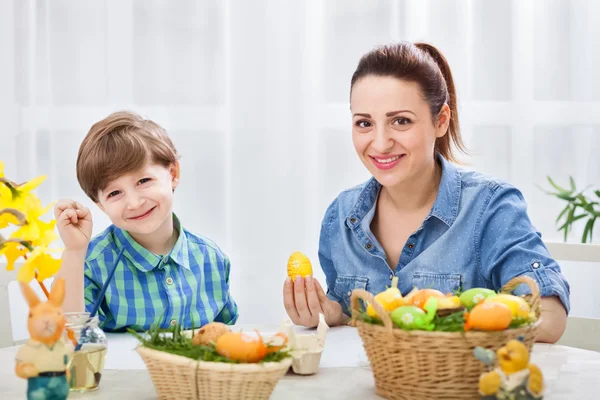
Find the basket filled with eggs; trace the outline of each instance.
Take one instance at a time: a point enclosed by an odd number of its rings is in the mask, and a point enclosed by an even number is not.
[[[385,398],[406,400],[427,399],[480,399],[477,389],[480,375],[485,372],[485,366],[473,356],[476,346],[496,351],[511,339],[521,339],[530,352],[535,340],[540,321],[540,293],[536,282],[529,277],[521,276],[513,279],[505,285],[500,293],[484,288],[473,288],[458,294],[445,294],[433,289],[415,289],[403,297],[397,286],[396,277],[388,289],[374,296],[365,290],[357,289],[352,292],[352,316],[362,341],[374,375],[377,394]],[[528,285],[531,293],[525,297],[510,294],[522,284]]]
[[[166,332],[154,328],[143,335],[132,332],[141,343],[136,349],[146,365],[159,399],[268,399],[280,378],[286,374],[292,362],[287,345],[288,339],[284,333],[278,333],[268,338],[263,338],[258,331],[254,333],[232,332],[226,324],[212,322],[195,331],[183,331],[177,326]]]

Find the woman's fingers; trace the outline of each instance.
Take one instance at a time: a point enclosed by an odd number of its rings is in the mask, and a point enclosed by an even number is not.
[[[292,280],[289,278],[287,278],[284,284],[283,291],[284,302],[284,306],[289,317],[295,324],[299,324],[299,315],[296,308],[294,297],[294,286]]]

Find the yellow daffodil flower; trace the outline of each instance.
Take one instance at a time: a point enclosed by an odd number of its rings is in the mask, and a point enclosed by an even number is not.
[[[35,249],[27,258],[26,262],[21,267],[18,272],[17,279],[24,283],[29,283],[35,276],[36,270],[38,274],[37,278],[40,282],[56,274],[60,268],[61,260],[54,258],[46,253],[53,250],[40,246]]]
[[[35,197],[31,192],[41,184],[46,178],[45,174],[40,176],[30,181],[15,187],[14,186],[12,191],[6,184],[0,184],[2,188],[0,194],[0,208],[13,208],[22,210],[28,198],[32,196]]]
[[[14,270],[16,261],[23,257],[25,261],[18,271],[17,278],[20,282],[29,283],[37,275],[40,282],[56,274],[60,268],[61,260],[53,258],[49,253],[60,249],[49,249],[48,246],[59,238],[54,229],[57,222],[51,219],[48,223],[39,219],[48,212],[52,206],[43,207],[41,201],[32,191],[38,187],[46,178],[45,174],[20,185],[16,184],[4,176],[4,163],[0,161],[0,229],[13,225],[18,227],[10,235],[10,241],[0,234],[0,256],[7,259],[7,270]]]
[[[21,257],[25,255],[28,251],[25,247],[18,243],[12,242],[8,242],[0,246],[0,256],[4,255],[7,261],[6,269],[10,271],[14,270],[14,265],[17,260]]]
[[[45,222],[39,219],[40,217],[48,212],[52,205],[45,208],[43,208],[39,199],[33,195],[28,195],[24,202],[22,210],[26,217],[26,223],[14,232],[11,236],[11,238],[18,238],[30,242],[34,247],[42,245],[47,247],[51,243],[57,239],[57,235],[54,231],[55,221]]]

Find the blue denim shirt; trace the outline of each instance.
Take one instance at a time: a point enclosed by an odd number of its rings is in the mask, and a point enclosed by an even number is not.
[[[399,288],[404,295],[414,288],[434,288],[445,293],[477,287],[485,287],[498,291],[515,276],[528,275],[537,281],[542,296],[558,295],[568,313],[570,307],[569,298],[569,286],[556,261],[552,259],[538,232],[532,225],[526,211],[526,203],[520,191],[506,183],[475,172],[464,170],[439,157],[442,168],[442,175],[435,203],[419,229],[410,235],[402,251],[395,271],[388,265],[385,252],[370,229],[381,185],[373,178],[361,185],[342,192],[328,208],[322,222],[319,249],[320,263],[326,277],[328,298],[340,303],[345,314],[350,315],[350,295],[353,289],[360,288],[375,294],[389,287],[394,276],[399,277]],[[526,292],[522,286],[518,293]]]

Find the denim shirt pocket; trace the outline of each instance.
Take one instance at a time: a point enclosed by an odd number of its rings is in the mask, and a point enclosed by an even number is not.
[[[366,290],[368,278],[364,277],[354,276],[348,276],[338,275],[335,282],[334,292],[337,297],[341,299],[344,313],[348,314],[351,313],[351,300],[350,300],[353,289],[362,289]]]
[[[415,271],[413,275],[413,285],[418,289],[435,289],[440,291],[445,294],[448,293],[455,293],[461,289],[462,279],[462,274],[444,273],[434,273],[422,271]]]

